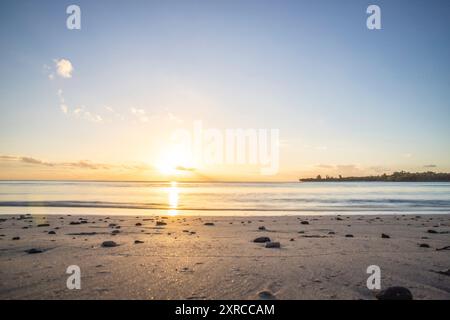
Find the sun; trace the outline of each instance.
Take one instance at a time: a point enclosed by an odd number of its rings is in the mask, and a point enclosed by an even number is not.
[[[156,164],[157,168],[161,174],[170,176],[177,175],[185,175],[191,173],[195,170],[190,152],[185,148],[181,146],[177,145],[168,148],[163,152],[161,154]]]

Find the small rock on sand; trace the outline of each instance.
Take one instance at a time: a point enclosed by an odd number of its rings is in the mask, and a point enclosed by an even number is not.
[[[113,235],[120,233],[120,230],[114,230],[110,233],[113,234],[115,234]]]
[[[37,227],[46,227],[51,226],[47,223],[42,223],[44,224],[38,224]]]
[[[430,248],[430,246],[428,244],[424,243],[420,244],[419,243],[419,247],[424,248]]]
[[[383,290],[376,295],[377,300],[413,300],[413,298],[412,294],[409,289],[402,287],[390,287],[384,290]]]
[[[56,233],[55,231],[49,231],[48,234],[53,235],[57,234]]]
[[[269,237],[259,237],[255,239],[254,238],[253,242],[258,243],[264,243],[269,242],[271,241]]]
[[[274,300],[277,298],[269,291],[266,290],[259,292],[258,295],[260,299],[267,300]]]
[[[437,230],[429,229],[427,232],[431,234],[436,234],[439,232],[435,231]]]
[[[280,248],[281,246],[279,242],[266,242],[265,247],[268,248]]]
[[[142,224],[138,222],[138,223],[135,224],[135,226],[142,226]]]
[[[162,226],[167,225],[167,223],[162,221],[157,221],[156,224],[156,226]]]
[[[20,240],[20,237],[13,237],[12,240]]]
[[[102,243],[102,247],[116,247],[117,245],[118,244],[113,241],[105,241]]]
[[[307,221],[301,221],[301,224],[304,225],[309,225],[309,222]]]
[[[214,226],[214,223],[210,222],[208,222],[203,224],[206,226]]]
[[[390,236],[386,234],[382,233],[381,238],[388,239],[390,238]]]
[[[352,238],[355,237],[351,234],[346,234],[345,237],[348,238]]]
[[[43,251],[44,250],[33,248],[29,249],[24,251],[29,254],[33,254],[42,253]]]
[[[260,230],[266,230],[265,226],[261,226],[257,229]]]
[[[140,240],[136,240],[135,239],[134,244],[141,244],[145,242]]]

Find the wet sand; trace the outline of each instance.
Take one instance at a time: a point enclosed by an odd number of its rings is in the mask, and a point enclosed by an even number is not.
[[[268,299],[375,299],[376,292],[367,288],[366,281],[369,276],[366,272],[368,265],[378,265],[381,269],[381,289],[393,286],[407,287],[416,299],[450,299],[450,277],[442,272],[450,269],[450,215],[411,215],[343,216],[217,217],[88,216],[62,215],[39,216],[0,215],[0,299]],[[81,290],[68,290],[66,268],[75,264],[81,268]],[[281,248],[266,248],[264,243],[252,242],[259,237],[269,237],[271,241],[280,243]],[[103,241],[115,241],[116,247],[102,247]],[[26,253],[31,249],[37,249],[38,253]],[[382,233],[390,237],[382,239]]]

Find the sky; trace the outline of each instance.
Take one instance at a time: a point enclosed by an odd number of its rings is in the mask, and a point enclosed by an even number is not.
[[[169,180],[202,180],[289,181],[317,175],[362,175],[388,173],[399,170],[416,171],[450,171],[450,35],[450,1],[364,1],[360,0],[324,1],[249,0],[179,1],[44,1],[2,0],[0,4],[0,179]],[[199,120],[204,127],[224,136],[226,130],[245,129],[270,132],[277,129],[279,162],[271,174],[261,174],[262,163],[199,163],[192,160],[187,147],[173,138],[173,132],[192,132]],[[81,8],[81,30],[71,30],[66,27],[66,8],[73,3]],[[381,8],[381,30],[368,30],[366,8],[373,3]]]

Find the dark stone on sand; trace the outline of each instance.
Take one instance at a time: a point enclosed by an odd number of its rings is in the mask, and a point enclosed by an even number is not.
[[[120,230],[114,230],[110,233],[112,234],[116,234],[120,233]]]
[[[280,248],[281,246],[282,245],[278,242],[266,242],[265,247],[268,248]]]
[[[379,292],[375,297],[379,300],[413,300],[413,296],[409,289],[402,287],[390,287],[386,289]]]
[[[259,237],[255,239],[254,238],[253,242],[258,243],[264,243],[269,242],[271,241],[269,237]]]
[[[50,235],[54,235],[57,233],[54,231],[49,231],[48,234]]]
[[[340,221],[344,220],[342,218],[338,217],[337,216],[336,220]]]
[[[73,225],[78,225],[81,223],[77,221],[73,221],[68,224]]]
[[[43,251],[44,250],[33,248],[31,249],[25,250],[25,252],[29,254],[33,254],[42,253]]]
[[[261,226],[257,229],[260,230],[266,230],[265,226]]]
[[[105,241],[102,243],[102,247],[116,247],[117,245],[118,244],[113,241]]]
[[[113,228],[111,227],[115,227],[118,225],[114,223],[111,223],[107,226],[109,227]]]
[[[162,221],[157,221],[156,224],[156,226],[162,226],[167,225],[167,223]]]
[[[12,240],[20,240],[20,237],[13,237]]]
[[[214,226],[214,223],[210,222],[208,222],[203,224],[206,226]]]
[[[439,232],[435,231],[437,230],[429,229],[427,232],[431,234],[436,234]]]
[[[345,237],[349,238],[353,238],[354,236],[351,234],[346,234]]]
[[[274,300],[277,298],[269,291],[265,291],[267,290],[263,291],[262,291],[258,293],[259,298],[265,300]]]
[[[450,276],[450,269],[446,269],[448,270],[437,271],[433,271],[433,272],[444,275],[449,276]]]
[[[382,233],[381,237],[385,239],[389,239],[391,237],[389,235]]]
[[[140,240],[136,240],[135,239],[134,244],[141,244],[145,242]]]
[[[142,224],[138,222],[138,223],[135,224],[135,226],[142,226]]]
[[[49,224],[45,223],[43,224],[38,224],[37,227],[46,227],[51,226]]]
[[[309,222],[307,221],[301,221],[301,224],[304,225],[309,225]]]
[[[334,235],[336,233],[333,231],[328,232],[329,235]]]
[[[290,239],[291,242],[296,240],[293,238]]]
[[[424,243],[420,244],[419,243],[419,247],[424,248],[430,248],[430,246],[428,244]]]

